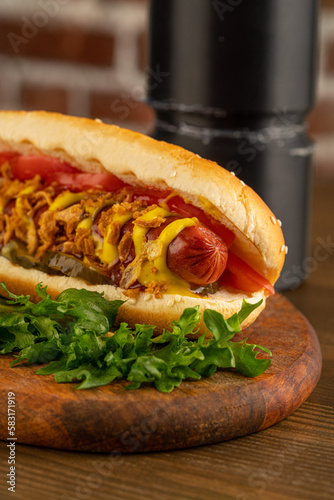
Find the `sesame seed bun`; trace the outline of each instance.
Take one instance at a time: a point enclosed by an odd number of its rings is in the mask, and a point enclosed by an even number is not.
[[[283,266],[286,249],[280,225],[274,215],[256,193],[228,171],[213,162],[204,159],[177,146],[158,141],[138,133],[92,120],[39,111],[34,112],[14,111],[0,111],[0,152],[13,151],[23,154],[39,154],[48,155],[68,162],[86,172],[111,172],[129,184],[141,186],[153,186],[170,189],[179,193],[193,204],[203,209],[234,232],[236,237],[230,249],[274,285]],[[120,319],[133,324],[140,321],[156,324],[162,328],[178,317],[184,308],[199,303],[202,310],[208,307],[218,310],[227,317],[240,309],[243,298],[252,302],[266,297],[267,292],[263,290],[254,294],[247,294],[222,291],[203,299],[166,295],[161,299],[156,299],[146,293],[140,293],[136,301],[130,299],[121,309]],[[120,288],[109,286],[91,286],[78,279],[63,277],[51,277],[39,271],[28,271],[13,265],[0,256],[0,279],[5,280],[9,288],[16,287],[20,293],[34,293],[35,284],[41,281],[48,285],[48,290],[55,294],[68,287],[85,288],[103,291],[108,299],[125,298]],[[248,319],[247,324],[251,323],[259,312],[260,307]]]

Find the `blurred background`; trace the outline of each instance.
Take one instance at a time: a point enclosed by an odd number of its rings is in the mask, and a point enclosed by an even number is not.
[[[148,0],[0,0],[0,109],[40,109],[96,118],[143,132],[151,131],[155,114],[144,101],[146,93],[146,73],[151,70],[147,65]],[[319,38],[319,75],[317,85],[317,103],[309,118],[309,131],[317,144],[314,163],[316,177],[321,179],[330,177],[334,178],[334,143],[332,136],[334,129],[334,0],[322,0],[321,7]]]
[[[153,114],[149,107],[142,103],[146,93],[145,76],[149,1],[142,0],[0,0],[0,109],[41,109],[101,119],[145,132],[152,124]]]

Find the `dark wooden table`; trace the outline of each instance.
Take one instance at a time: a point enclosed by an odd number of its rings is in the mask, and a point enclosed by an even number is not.
[[[256,434],[218,444],[180,451],[153,453],[138,455],[111,455],[68,452],[21,445],[16,446],[17,469],[15,494],[7,492],[8,450],[5,443],[0,443],[0,499],[10,498],[30,500],[119,500],[143,499],[162,500],[176,499],[185,500],[226,499],[231,500],[334,499],[334,182],[315,186],[312,246],[311,257],[298,272],[305,273],[307,269],[311,270],[310,276],[301,287],[285,294],[293,304],[307,316],[317,332],[323,352],[323,371],[318,385],[306,402],[292,415],[275,426]]]

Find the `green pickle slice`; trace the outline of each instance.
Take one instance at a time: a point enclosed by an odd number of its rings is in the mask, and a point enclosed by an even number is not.
[[[114,285],[108,276],[100,273],[90,266],[84,263],[75,257],[61,252],[50,252],[46,251],[43,257],[43,263],[49,268],[67,276],[76,277],[84,280],[93,285],[103,284]]]
[[[93,268],[85,264],[75,257],[61,252],[45,252],[45,253],[41,262],[28,255],[25,245],[17,241],[13,240],[2,248],[1,254],[15,265],[19,265],[26,269],[36,269],[51,275],[64,275],[72,277],[76,277],[84,280],[93,285],[104,284],[113,285],[112,281],[106,276],[100,273]]]

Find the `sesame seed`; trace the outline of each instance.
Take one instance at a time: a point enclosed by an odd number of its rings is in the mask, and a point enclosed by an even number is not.
[[[280,227],[282,226],[282,224],[281,220],[277,219],[277,221]]]
[[[235,176],[236,175],[235,172],[231,171],[231,173],[230,171],[231,175]]]
[[[175,302],[177,303],[181,302],[182,299],[181,296],[177,295],[174,297]]]
[[[167,303],[167,306],[170,307],[174,305],[174,299],[172,298],[170,298]]]
[[[173,171],[170,175],[170,177],[175,177],[176,175],[176,171]]]
[[[102,123],[102,120],[98,118],[97,118],[94,120],[98,123]]]
[[[244,186],[245,186],[245,184],[241,179],[240,181],[241,185]]]
[[[152,296],[153,295],[147,294],[145,295],[143,300],[146,302],[149,302],[147,301],[151,300]]]
[[[272,214],[271,218],[271,222],[272,220],[273,224],[276,224],[276,220],[274,216]]]
[[[285,246],[285,254],[288,254],[288,246]]]
[[[282,252],[285,251],[285,245],[283,244],[280,251]]]
[[[136,299],[132,298],[128,299],[127,303],[130,305],[135,305],[136,303]]]

